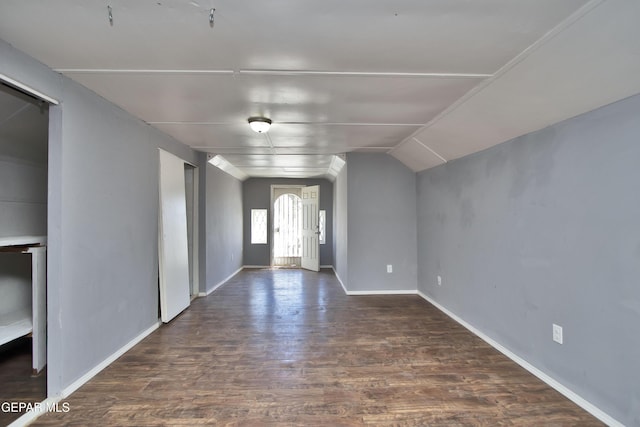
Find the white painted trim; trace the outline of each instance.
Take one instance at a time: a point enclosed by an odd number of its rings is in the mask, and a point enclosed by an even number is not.
[[[100,372],[133,347],[161,326],[161,321],[157,321],[156,323],[133,339],[93,368],[73,383],[61,391],[59,395],[47,398],[41,404],[39,410],[29,411],[10,424],[9,427],[22,427],[30,424],[40,416],[47,412],[48,408],[52,407],[59,402],[70,395]]]
[[[420,127],[424,125],[424,123],[402,123],[360,122],[321,122],[321,123],[306,121],[278,121],[277,124],[293,124],[298,125],[311,124],[315,126],[374,126],[383,127],[387,126],[400,127]],[[208,126],[229,125],[229,122],[207,121],[149,121],[148,124],[155,125],[203,125]],[[215,152],[219,154],[221,149],[238,149],[238,147],[230,146],[219,146],[215,148]],[[208,151],[213,149],[211,146],[201,146]],[[371,148],[393,148],[391,147],[368,147]],[[277,148],[289,148],[286,146],[280,146]]]
[[[59,101],[27,85],[0,73],[0,79],[9,85],[22,91],[35,97],[54,105],[58,105]]]
[[[228,122],[202,121],[150,121],[146,124],[155,125],[190,125],[188,126],[197,125],[207,125],[205,126],[214,125],[228,125]],[[217,154],[220,148],[226,148],[230,149],[235,147],[214,147]],[[210,146],[202,146],[207,149],[207,151],[213,148]]]
[[[369,77],[415,77],[438,78],[483,78],[492,77],[494,74],[468,73],[428,73],[388,72],[331,71],[311,70],[266,70],[242,69],[238,71],[240,75],[257,75],[280,76],[304,76],[308,75],[317,76],[346,76]]]
[[[182,75],[199,75],[203,74],[218,75],[234,75],[234,70],[216,70],[212,69],[204,70],[182,69],[93,69],[71,68],[57,68],[53,71],[66,74],[160,74],[175,75],[173,74]]]
[[[53,407],[62,400],[61,396],[56,397],[48,398],[41,402],[38,410],[30,410],[8,425],[8,427],[22,427],[27,426],[33,422],[39,417],[45,413],[49,411],[46,410]]]
[[[269,265],[244,265],[243,264],[242,269],[268,269],[272,267]]]
[[[336,277],[343,289],[346,295],[347,294],[348,296],[348,291],[344,283],[338,274],[334,266],[331,267]]]
[[[333,269],[333,266],[331,265],[320,265],[320,268],[323,269]]]
[[[416,295],[416,290],[361,290],[359,291],[346,291],[346,295]]]
[[[238,269],[226,278],[221,281],[215,285],[214,286],[214,287],[209,290],[205,292],[201,292],[197,295],[200,297],[205,297],[209,295],[217,289],[223,285],[232,278],[244,269],[244,267],[241,267]]]
[[[307,121],[278,121],[278,124],[293,124],[300,125],[305,124],[317,126],[326,126],[330,127],[337,126],[343,126],[347,127],[354,126],[371,126],[384,127],[388,126],[399,127],[420,127],[424,125],[424,123],[408,123],[374,122],[320,122],[322,123]],[[372,148],[386,148],[384,147],[369,147]],[[280,146],[277,148],[287,148],[284,146]],[[358,147],[358,151],[359,149],[362,147]]]
[[[0,246],[26,245],[34,245],[39,244],[46,245],[47,241],[47,236],[17,236],[13,237],[4,237],[0,238]]]
[[[200,287],[199,280],[199,212],[199,207],[201,202],[199,196],[199,186],[200,170],[198,166],[192,165],[193,167],[193,206],[192,219],[193,223],[192,250],[192,276],[193,280],[192,287],[193,297],[197,296]],[[187,164],[191,163],[185,162]]]
[[[453,313],[419,290],[418,289],[417,294],[461,325],[516,363],[557,391],[601,421],[611,427],[624,427],[624,425],[579,395],[550,376],[517,355]]]
[[[346,287],[344,283],[338,274],[334,266],[326,266],[332,269],[336,277],[343,289],[346,295],[383,295],[416,295],[418,291],[414,290],[373,290],[353,291],[349,291]]]
[[[413,140],[422,146],[440,159],[445,163],[449,162],[446,159],[440,155],[426,144],[419,140],[418,138],[414,137]]]
[[[157,329],[158,329],[161,324],[160,320],[151,326],[122,347],[74,382],[60,392],[60,398],[66,398],[96,375],[137,344]]]

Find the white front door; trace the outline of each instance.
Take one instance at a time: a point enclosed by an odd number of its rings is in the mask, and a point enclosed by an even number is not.
[[[301,264],[303,268],[314,271],[319,271],[319,230],[318,226],[319,198],[319,186],[309,186],[302,188],[302,211],[303,216],[302,227],[302,255]]]

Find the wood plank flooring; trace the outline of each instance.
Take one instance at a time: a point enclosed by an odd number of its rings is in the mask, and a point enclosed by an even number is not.
[[[68,398],[71,412],[45,414],[34,425],[105,426],[109,425],[164,426],[218,425],[223,426],[440,426],[468,425],[595,426],[601,423],[467,331],[418,296],[346,296],[332,272],[315,273],[298,270],[245,270],[207,298],[196,299],[188,310],[144,340]]]
[[[30,337],[23,337],[6,344],[0,347],[0,404],[5,403],[17,402],[34,403],[43,401],[46,397],[46,368],[36,376],[32,376],[32,343]],[[5,426],[21,416],[21,413],[0,410],[0,426]]]

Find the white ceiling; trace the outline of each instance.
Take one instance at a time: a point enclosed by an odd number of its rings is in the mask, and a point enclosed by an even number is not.
[[[640,92],[640,3],[636,0],[364,0],[338,1],[273,0],[260,4],[247,0],[122,0],[100,1],[72,0],[3,0],[0,4],[0,38],[91,89],[145,121],[198,150],[221,155],[251,176],[318,176],[329,167],[333,154],[355,151],[388,152],[416,171],[424,170]],[[275,122],[267,135],[254,134],[247,125],[247,117],[264,115]],[[209,26],[209,9],[216,8],[214,27]],[[107,5],[113,9],[113,25],[109,25]]]

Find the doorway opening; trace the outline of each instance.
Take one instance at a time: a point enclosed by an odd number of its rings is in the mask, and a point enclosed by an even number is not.
[[[275,201],[273,208],[273,249],[272,266],[277,267],[289,267],[296,268],[301,266],[301,237],[302,225],[301,221],[302,215],[302,200],[300,196],[292,192],[278,195]],[[295,190],[299,193],[301,189],[289,189]]]
[[[8,385],[0,388],[0,401],[7,402],[19,400],[26,403],[39,403],[47,397],[47,286],[46,271],[47,245],[49,126],[49,103],[31,95],[29,91],[0,78],[0,184],[0,273],[0,358],[0,383]],[[24,413],[1,411],[0,416],[0,425],[10,424]]]
[[[158,235],[160,318],[166,324],[190,305],[191,300],[197,293],[198,286],[197,245],[197,214],[198,210],[197,187],[197,167],[187,164],[183,159],[159,148],[159,198]]]
[[[270,223],[272,235],[271,256],[271,266],[282,268],[302,268],[314,271],[319,271],[319,230],[318,226],[320,189],[318,185],[313,186],[297,185],[271,185],[271,219]]]
[[[189,284],[191,299],[195,298],[199,295],[198,258],[198,235],[197,231],[198,217],[198,168],[186,162],[184,164],[185,186],[185,197],[187,221],[186,220],[187,230],[188,256],[189,272]]]

